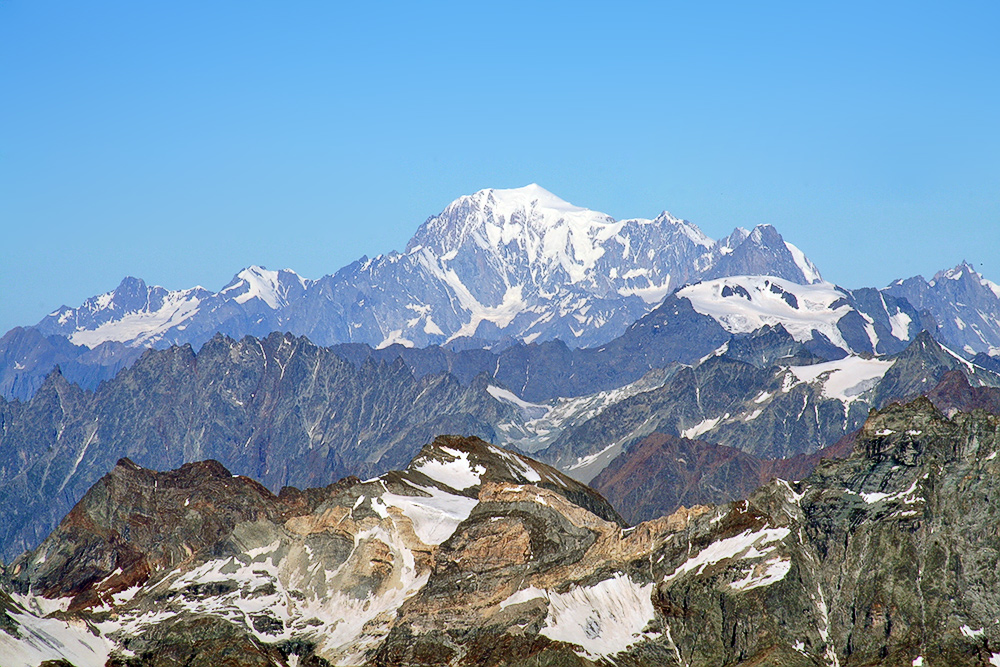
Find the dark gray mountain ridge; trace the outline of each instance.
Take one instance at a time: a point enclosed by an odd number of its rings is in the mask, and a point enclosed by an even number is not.
[[[607,401],[608,409],[566,431],[541,456],[580,476],[571,466],[581,457],[654,430],[687,429],[728,408],[734,413],[701,436],[758,454],[779,457],[815,450],[839,438],[872,403],[860,402],[846,410],[843,402],[821,398],[822,387],[803,381],[784,394],[777,390],[791,371],[776,369],[775,364],[825,363],[780,327],[745,336],[729,336],[710,318],[694,318],[720,338],[703,338],[706,349],[729,337],[717,353],[701,361],[689,358],[694,351],[677,345],[677,332],[664,335],[677,321],[682,330],[690,325],[682,299],[641,319],[620,340],[596,350],[571,350],[557,343],[518,345],[503,352],[395,349],[373,350],[366,347],[321,348],[286,334],[238,341],[218,336],[196,353],[188,346],[146,352],[137,363],[94,391],[83,390],[55,372],[31,400],[0,403],[0,504],[9,509],[1,525],[6,558],[38,542],[94,480],[94,471],[125,455],[146,466],[170,467],[207,457],[216,458],[238,473],[252,475],[274,489],[287,484],[312,485],[352,474],[369,475],[393,469],[438,433],[466,433],[509,446],[521,446],[505,425],[526,425],[536,416],[495,391],[502,386],[556,396],[602,381],[616,389],[655,368],[667,368],[662,389]],[[926,336],[917,339],[925,353],[919,362],[884,373],[887,397],[919,394],[923,368],[967,368]],[[753,400],[773,389],[777,397],[760,406]],[[818,404],[815,412],[797,409],[809,400]],[[745,417],[756,408],[762,413],[752,424]]]
[[[383,472],[408,461],[421,445],[440,433],[467,433],[495,440],[494,424],[513,418],[516,408],[489,395],[485,377],[464,385],[447,373],[415,378],[405,363],[367,361],[358,368],[331,352],[290,336],[274,334],[262,340],[214,338],[196,354],[187,346],[146,352],[134,365],[94,391],[85,391],[54,372],[29,402],[0,402],[0,505],[5,509],[0,532],[4,559],[39,541],[94,481],[96,472],[126,455],[143,465],[171,468],[193,460],[216,458],[239,474],[253,475],[275,490],[286,484],[316,485],[353,474]]]
[[[255,477],[274,489],[286,484],[307,485],[352,474],[368,475],[387,471],[409,459],[421,445],[440,433],[460,433],[500,442],[497,425],[524,421],[520,407],[490,395],[489,384],[509,386],[531,398],[583,393],[591,387],[615,388],[638,379],[651,369],[692,360],[730,338],[711,318],[701,317],[679,302],[635,324],[622,338],[598,350],[573,350],[558,342],[514,346],[498,354],[483,350],[411,349],[398,346],[382,350],[356,345],[319,348],[304,338],[273,334],[262,340],[248,337],[238,342],[218,335],[196,353],[188,346],[148,351],[132,366],[91,392],[69,382],[62,373],[53,372],[30,401],[0,401],[0,505],[9,509],[0,526],[6,558],[37,542],[94,481],[94,471],[125,455],[146,466],[166,468],[207,457],[216,458],[235,471]],[[683,345],[685,331],[702,336],[702,348]]]
[[[103,380],[111,379],[122,369],[132,364],[143,352],[143,348],[132,348],[116,342],[106,342],[92,349],[71,343],[67,338],[56,334],[45,336],[36,328],[15,327],[0,338],[0,396],[7,398],[28,399],[37,391],[50,371],[57,366],[67,379],[83,387],[93,389]]]
[[[735,448],[654,432],[617,457],[591,481],[591,486],[607,498],[628,521],[636,523],[672,513],[682,506],[726,503],[748,496],[758,487],[776,477],[787,480],[804,480],[823,459],[843,459],[851,454],[860,434],[859,430],[850,433],[834,444],[810,454],[800,454],[784,459],[770,459],[757,457]],[[930,391],[918,386],[919,393],[898,402],[907,403],[921,395],[926,396],[941,413],[950,417],[960,412],[983,410],[992,414],[1000,414],[1000,388],[986,386],[972,387],[963,371],[953,370],[946,372]]]
[[[919,276],[893,282],[882,292],[907,299],[917,309],[929,312],[938,325],[941,339],[948,341],[954,349],[961,350],[970,356],[978,354],[997,356],[1000,352],[1000,286],[978,274],[970,264],[963,262],[953,268],[939,272],[929,281]]]

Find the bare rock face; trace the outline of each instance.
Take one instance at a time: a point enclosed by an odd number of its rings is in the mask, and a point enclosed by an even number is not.
[[[758,487],[776,477],[788,480],[804,480],[823,459],[838,459],[850,456],[861,430],[847,434],[832,445],[808,454],[800,454],[782,459],[760,458],[731,447],[659,433],[651,434],[617,457],[590,484],[614,505],[630,523],[635,523],[668,514],[685,505],[724,503],[747,496]],[[925,393],[927,397],[945,415],[978,410],[1000,414],[1000,389],[986,386],[973,386],[964,373],[958,370],[944,371],[939,382]]]
[[[549,467],[473,438],[444,436],[422,449],[408,468],[363,482],[352,477],[322,489],[284,489],[276,496],[252,479],[233,475],[215,460],[186,465],[171,472],[153,472],[124,459],[93,487],[39,548],[20,557],[11,565],[6,633],[0,633],[0,646],[33,666],[32,657],[69,658],[83,636],[94,664],[139,665],[209,664],[225,656],[237,656],[231,664],[285,665],[290,661],[327,661],[333,664],[360,664],[388,633],[400,605],[422,589],[434,571],[436,552],[478,505],[484,488],[526,485],[559,498],[579,511],[619,527],[625,523],[597,493]]]
[[[720,504],[746,497],[759,487],[774,478],[796,480],[806,478],[823,458],[844,458],[852,452],[857,433],[849,434],[834,444],[811,454],[799,454],[786,459],[763,459],[730,447],[655,432],[618,457],[591,482],[594,488],[608,499],[631,524],[672,513],[681,507],[705,504]]]
[[[350,474],[374,475],[405,466],[436,433],[459,432],[495,440],[492,424],[512,419],[515,409],[492,398],[483,382],[463,385],[447,372],[417,378],[400,359],[369,361],[356,366],[304,339],[276,333],[264,340],[215,337],[196,354],[190,347],[148,352],[134,365],[93,392],[85,391],[55,372],[28,403],[0,401],[0,505],[9,509],[0,519],[0,556],[9,561],[25,549],[36,547],[86,492],[122,457],[161,471],[204,459],[216,459],[233,472],[253,478],[275,491],[286,485],[319,486]]]
[[[190,560],[191,555],[216,544],[240,523],[259,520],[276,521],[285,509],[279,499],[254,480],[233,475],[215,460],[188,464],[174,471],[160,473],[142,468],[128,459],[122,459],[109,474],[102,478],[73,509],[29,561],[21,559],[14,565],[15,583],[22,583],[50,598],[73,598],[68,609],[91,607],[130,587],[145,583],[153,572],[176,567]]]
[[[97,500],[110,493],[97,487],[49,539],[13,564],[11,596],[0,598],[0,651],[18,666],[65,658],[75,665],[259,664],[264,665],[523,665],[746,666],[986,665],[1000,660],[1000,543],[994,499],[1000,492],[1000,417],[980,411],[946,416],[925,398],[872,413],[856,438],[853,454],[840,461],[825,460],[802,482],[771,481],[740,502],[714,506],[700,505],[628,528],[600,496],[543,464],[473,439],[443,438],[424,448],[406,469],[366,481],[348,480],[326,489],[268,494],[248,480],[228,477],[212,463],[167,474],[131,470],[125,462],[102,482],[113,488],[126,478],[140,498],[131,509],[112,510]],[[148,574],[123,590],[113,587],[120,560],[94,565],[133,551],[143,554]],[[166,516],[160,533],[126,531],[134,515],[157,505]],[[178,480],[200,478],[201,505],[192,509]],[[96,543],[75,528],[85,515],[102,535]],[[224,505],[244,514],[229,524],[213,516]]]
[[[510,665],[610,663],[644,665],[906,665],[917,664],[982,665],[1000,658],[1000,632],[994,622],[1000,609],[997,567],[1000,544],[989,499],[996,494],[999,417],[979,412],[946,418],[926,398],[875,413],[860,432],[854,454],[844,461],[824,461],[804,482],[773,481],[743,501],[724,506],[695,508],[624,531],[590,518],[530,489],[498,491],[476,510],[440,552],[429,584],[406,604],[375,661],[379,665],[441,664]],[[508,552],[509,560],[499,565],[495,550]],[[528,549],[538,551],[530,562],[522,562]]]

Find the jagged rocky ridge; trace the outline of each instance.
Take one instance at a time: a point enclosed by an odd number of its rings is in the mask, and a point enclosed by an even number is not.
[[[573,348],[557,340],[531,345],[508,342],[486,350],[473,343],[411,348],[396,344],[377,350],[363,344],[343,344],[332,346],[339,355],[358,363],[369,357],[391,360],[401,355],[418,374],[447,370],[464,379],[471,369],[490,372],[529,401],[584,395],[620,387],[638,378],[645,371],[675,360],[690,364],[733,336],[754,336],[771,328],[781,328],[793,339],[819,358],[834,359],[847,355],[892,354],[901,350],[923,329],[942,339],[941,332],[929,310],[915,311],[907,300],[868,289],[850,291],[824,283],[803,286],[773,277],[739,276],[701,282],[681,289],[606,344],[591,348]],[[0,386],[5,396],[30,397],[43,381],[45,372],[58,362],[65,376],[87,388],[95,388],[100,380],[108,379],[139,355],[139,349],[108,341],[93,350],[72,344],[58,334],[43,336],[35,329],[16,329],[0,338]],[[998,364],[994,358],[980,352],[975,362],[987,368]]]
[[[1000,386],[1000,375],[955,356],[924,332],[900,353],[878,357],[850,356],[828,362],[810,355],[808,350],[794,344],[786,332],[774,329],[743,338],[734,338],[730,344],[696,364],[678,368],[655,387],[626,396],[585,421],[559,432],[537,456],[587,483],[617,457],[653,432],[728,446],[762,459],[777,459],[812,453],[836,442],[845,435],[859,428],[872,408],[880,408],[888,402],[923,394],[935,387],[947,371],[959,371],[975,385]]]
[[[700,321],[685,300],[668,301],[603,348],[571,350],[558,342],[515,346],[503,351],[389,348],[377,351],[364,346],[316,347],[304,339],[274,334],[263,340],[215,338],[196,353],[189,347],[147,352],[139,362],[93,392],[83,391],[56,372],[29,402],[0,402],[0,500],[7,509],[0,521],[4,559],[36,545],[113,462],[126,456],[147,467],[165,469],[209,457],[276,490],[287,484],[306,486],[350,474],[373,475],[403,466],[423,443],[440,433],[461,432],[527,451],[586,482],[640,439],[655,431],[732,446],[765,459],[818,451],[859,426],[869,408],[934,387],[943,372],[959,367],[977,384],[997,384],[996,375],[954,357],[925,335],[896,357],[869,359],[854,356],[825,363],[810,342],[800,343],[780,326],[748,335],[730,334],[709,318]],[[682,345],[684,331],[699,331],[693,350]],[[592,394],[563,398],[590,386],[609,387]],[[691,356],[722,344],[702,361]]]
[[[439,433],[460,432],[500,443],[510,440],[500,430],[549,412],[548,406],[528,406],[508,386],[531,398],[580,393],[590,386],[613,388],[637,381],[653,369],[653,377],[609,397],[595,397],[590,403],[605,404],[654,384],[678,360],[693,360],[677,331],[690,330],[707,333],[702,345],[716,345],[729,336],[711,320],[691,323],[692,309],[676,309],[668,326],[658,314],[654,325],[642,321],[601,350],[573,350],[558,342],[513,347],[498,353],[483,350],[409,349],[397,346],[378,351],[356,344],[321,349],[303,338],[273,334],[264,339],[215,337],[196,353],[188,346],[148,352],[134,365],[90,393],[70,382],[56,371],[28,402],[0,400],[0,501],[8,510],[0,520],[2,556],[8,558],[36,544],[115,460],[127,456],[148,467],[164,469],[207,457],[216,458],[238,473],[253,476],[275,490],[286,484],[308,485],[349,474],[378,474],[405,464],[421,444]]]
[[[904,298],[916,308],[927,311],[935,320],[939,328],[939,335],[956,349],[964,350],[969,355],[983,354],[995,357],[1000,354],[1000,286],[978,274],[972,266],[964,262],[953,268],[939,272],[929,281],[919,276],[893,282],[882,292]]]
[[[774,478],[801,479],[807,477],[822,459],[842,459],[852,452],[857,438],[857,431],[846,435],[834,444],[809,454],[799,454],[783,459],[760,458],[736,448],[654,432],[616,458],[589,483],[610,501],[628,522],[633,524],[671,514],[681,507],[724,503],[746,497],[759,487]]]
[[[219,332],[235,337],[285,331],[307,336],[321,345],[355,341],[378,348],[394,344],[419,347],[447,342],[461,348],[506,346],[512,341],[565,340],[571,348],[605,344],[677,288],[691,284],[682,295],[732,333],[747,333],[765,324],[783,324],[796,338],[854,353],[890,354],[924,328],[970,356],[1000,351],[1000,288],[964,263],[927,281],[920,277],[897,281],[885,289],[845,290],[822,281],[814,266],[769,225],[737,231],[719,242],[708,239],[693,225],[664,213],[655,219],[615,221],[606,215],[572,206],[536,186],[512,190],[486,190],[458,199],[420,228],[403,252],[363,259],[330,276],[308,281],[289,270],[244,269],[217,294],[199,287],[172,292],[128,277],[113,291],[91,298],[78,308],[62,307],[33,327],[12,330],[0,340],[0,391],[7,397],[29,398],[55,363],[90,389],[136,359],[135,348],[190,343],[196,348]]]
[[[405,472],[362,483],[350,479],[323,490],[269,496],[248,480],[229,477],[209,463],[168,474],[142,471],[123,461],[40,548],[14,563],[0,637],[9,656],[45,644],[48,658],[83,641],[95,648],[94,664],[163,665],[177,655],[208,664],[226,650],[236,664],[286,665],[310,663],[385,665],[775,665],[985,665],[1000,660],[1000,542],[995,530],[1000,418],[981,411],[945,416],[924,398],[872,414],[859,434],[853,454],[844,460],[824,462],[803,482],[771,481],[745,500],[717,507],[699,506],[624,530],[596,496],[567,493],[574,483],[545,466],[458,438],[434,443]],[[117,557],[151,538],[143,512],[155,511],[196,524],[229,494],[252,500],[257,510],[220,531],[215,546],[204,546],[187,531],[169,537],[132,579]],[[413,503],[428,503],[440,493],[469,503],[431,543],[421,539]],[[115,515],[100,498],[130,485],[141,500]],[[74,529],[82,515],[102,526],[97,546],[86,546],[93,533]],[[205,492],[194,492],[176,481],[192,474],[211,477]],[[41,619],[53,606],[66,610]]]
[[[489,395],[485,378],[464,385],[447,373],[416,377],[402,361],[367,361],[357,367],[331,352],[290,336],[275,334],[265,339],[213,339],[196,354],[188,346],[148,352],[133,366],[92,392],[84,391],[55,372],[29,403],[0,401],[0,506],[5,508],[0,527],[4,559],[38,543],[86,491],[118,458],[129,457],[145,466],[163,469],[214,457],[236,473],[252,476],[274,490],[288,484],[307,486],[349,475],[382,472],[406,465],[421,445],[440,433],[459,432],[496,440],[493,424],[514,418],[516,408]]]
[[[681,506],[722,503],[745,497],[762,484],[775,477],[786,479],[804,479],[822,459],[844,458],[853,450],[859,431],[852,431],[833,444],[811,453],[776,459],[758,457],[736,448],[657,432],[644,438],[618,456],[590,482],[591,486],[607,498],[627,520],[634,523],[672,513]],[[922,392],[945,415],[979,410],[1000,414],[1000,388],[984,386],[972,386],[962,370],[945,371],[937,384],[928,391],[922,389],[898,402],[910,401]]]
[[[433,574],[436,551],[495,488],[523,488],[579,506],[616,525],[624,525],[612,507],[590,489],[544,465],[472,438],[442,437],[423,449],[406,469],[363,482],[353,476],[326,487],[303,491],[285,487],[277,497],[249,478],[233,475],[215,460],[188,464],[172,472],[154,472],[123,458],[84,497],[39,548],[13,562],[0,646],[6,667],[60,658],[75,658],[78,665],[129,664],[208,664],[206,656],[225,657],[229,664],[285,664],[291,655],[302,658],[318,656],[335,664],[360,664],[367,652],[379,645],[394,621],[398,607],[418,592]],[[38,618],[50,610],[58,610],[52,618]]]

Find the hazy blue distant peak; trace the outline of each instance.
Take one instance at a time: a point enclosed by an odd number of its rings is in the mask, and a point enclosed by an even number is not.
[[[882,292],[906,299],[918,309],[928,312],[933,318],[938,328],[939,337],[970,355],[984,353],[994,356],[1000,356],[1000,285],[981,276],[970,263],[963,261],[954,267],[937,272],[929,282],[920,276],[894,281]]]
[[[143,347],[203,342],[219,331],[232,336],[261,335],[277,330],[306,335],[319,344],[358,342],[378,347],[393,344],[424,346],[467,336],[483,340],[518,339],[529,343],[560,338],[574,347],[602,344],[618,335],[677,288],[700,280],[735,275],[768,275],[804,285],[822,280],[813,263],[769,225],[737,230],[719,242],[709,238],[695,225],[665,212],[652,219],[616,219],[604,213],[576,206],[535,184],[513,189],[486,189],[460,197],[419,226],[404,252],[362,259],[318,280],[306,280],[290,269],[275,271],[258,266],[247,266],[216,294],[200,287],[171,291],[129,277],[114,291],[88,299],[80,308],[61,308],[38,324],[40,330],[91,348],[108,341]]]

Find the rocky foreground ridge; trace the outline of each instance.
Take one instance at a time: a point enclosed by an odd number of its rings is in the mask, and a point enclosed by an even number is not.
[[[1000,548],[995,499],[1000,491],[1000,417],[979,410],[947,416],[922,398],[873,413],[859,434],[853,454],[842,461],[824,461],[803,482],[772,481],[742,501],[720,506],[698,506],[627,529],[601,496],[546,466],[471,438],[443,438],[423,449],[406,470],[363,481],[349,478],[323,489],[285,489],[279,496],[211,461],[187,465],[176,471],[156,474],[124,459],[86,495],[51,536],[7,568],[9,594],[0,598],[0,653],[14,666],[65,657],[73,665],[590,665],[984,665],[1000,663]]]

